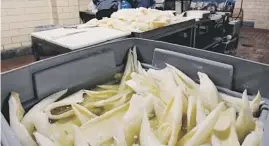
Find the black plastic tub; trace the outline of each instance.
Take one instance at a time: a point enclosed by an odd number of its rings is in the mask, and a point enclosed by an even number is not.
[[[195,19],[191,19],[182,22],[173,24],[166,26],[151,30],[144,32],[139,33],[135,32],[132,32],[132,36],[138,38],[150,39],[155,40],[174,34],[178,32],[180,32],[187,29],[192,28],[195,26]]]

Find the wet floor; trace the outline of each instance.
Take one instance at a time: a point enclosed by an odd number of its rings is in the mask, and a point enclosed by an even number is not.
[[[269,64],[269,30],[260,29],[246,28],[241,28],[240,33],[239,45],[238,46],[236,56],[238,57],[247,59],[268,64]]]
[[[34,56],[32,55],[25,55],[27,56],[23,56],[10,59],[2,60],[1,61],[1,72],[3,72],[13,69],[26,65],[27,65],[31,63],[35,62]],[[41,59],[47,58],[49,57],[44,57]]]
[[[4,72],[12,69],[17,68],[21,66],[23,66],[31,63],[34,62],[34,57],[32,55],[28,55],[26,56],[18,57],[10,59],[5,60],[1,60],[1,72]]]

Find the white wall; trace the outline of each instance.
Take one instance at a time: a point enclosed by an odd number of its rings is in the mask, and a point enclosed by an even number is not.
[[[1,43],[2,49],[7,49],[14,48],[22,46],[30,45],[30,38],[29,34],[33,31],[35,26],[42,24],[52,24],[52,18],[48,0],[1,0]]]
[[[79,10],[87,10],[88,9],[88,5],[90,1],[91,0],[79,0]]]
[[[254,21],[255,23],[255,28],[269,29],[269,0],[243,0],[244,19],[244,20],[248,21],[246,20]],[[237,0],[235,8],[240,8],[240,6],[241,0]]]
[[[34,27],[39,25],[50,24],[79,24],[79,10],[86,10],[89,0],[1,0],[1,51],[24,46],[30,46],[31,42],[30,33],[34,31]]]

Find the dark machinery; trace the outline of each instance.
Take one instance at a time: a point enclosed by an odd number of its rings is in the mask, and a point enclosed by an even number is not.
[[[208,11],[211,13],[206,15],[202,18],[196,20],[196,32],[193,34],[196,40],[193,47],[222,53],[233,54],[237,48],[240,29],[240,20],[235,20],[231,21],[231,17],[233,13],[235,2],[234,0],[177,0],[179,1],[174,1],[175,5],[171,5],[170,9],[176,10],[178,13],[195,10]],[[185,34],[180,33],[164,38],[162,38],[159,40],[182,45],[188,45],[189,39],[192,37],[188,37],[186,32]],[[165,3],[171,3],[171,1],[164,1],[164,7],[168,5]],[[186,17],[190,17],[187,14]],[[163,8],[166,9],[168,8]]]
[[[201,47],[203,46],[196,46],[199,48],[203,47],[202,48],[207,49],[218,52],[221,52],[229,54],[233,54],[235,49],[237,48],[239,36],[240,28],[240,21],[237,20],[231,21],[231,17],[233,14],[234,7],[235,3],[235,0],[192,0],[190,4],[190,8],[188,9],[201,10],[209,10],[210,12],[218,15],[218,14],[222,15],[223,19],[218,20],[220,21],[215,21],[212,26],[211,24],[209,27],[209,33],[201,36],[200,37],[198,33],[197,40],[197,45],[211,40],[212,39],[214,40],[213,43],[206,45],[208,46]]]

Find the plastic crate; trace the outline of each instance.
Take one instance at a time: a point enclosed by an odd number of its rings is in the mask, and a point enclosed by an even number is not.
[[[248,93],[255,95],[259,89],[264,98],[263,99],[268,105],[269,93],[268,87],[269,77],[269,65],[263,64],[242,59],[217,53],[167,43],[141,39],[126,39],[87,48],[71,52],[43,60],[17,69],[2,73],[1,102],[2,113],[5,118],[1,117],[2,131],[2,145],[7,146],[19,146],[18,140],[5,120],[9,121],[8,118],[8,106],[7,102],[11,90],[19,93],[24,107],[27,110],[39,101],[51,94],[64,89],[69,89],[68,93],[70,94],[82,89],[88,89],[112,79],[113,75],[117,72],[123,71],[128,51],[131,47],[136,46],[138,54],[138,58],[146,68],[163,68],[166,62],[173,65],[184,72],[195,80],[198,78],[193,72],[201,71],[207,73],[220,90],[229,94],[239,97],[244,89],[248,89]],[[269,123],[268,108],[265,107],[260,120],[265,124],[265,131],[263,141],[261,146],[267,146],[269,141],[265,138],[269,136]]]

